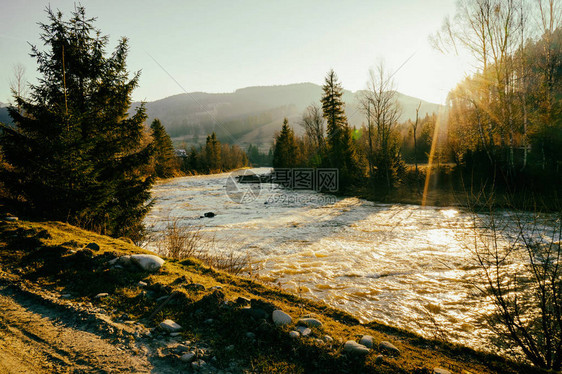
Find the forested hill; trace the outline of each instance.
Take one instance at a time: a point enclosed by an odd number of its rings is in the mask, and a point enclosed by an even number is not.
[[[231,93],[210,93],[196,92],[172,96],[146,104],[149,120],[156,117],[160,119],[175,142],[184,140],[188,143],[203,141],[208,133],[215,131],[222,142],[235,142],[243,145],[251,144],[266,145],[271,143],[274,133],[280,129],[284,117],[288,118],[298,135],[303,130],[297,125],[305,108],[312,103],[318,103],[322,94],[321,86],[310,83],[289,84],[291,85],[251,87],[239,89]],[[358,99],[360,94],[345,90],[343,97],[346,104],[347,117],[351,126],[360,126],[364,121],[365,116],[359,109]],[[402,120],[413,118],[420,99],[398,93],[397,97],[402,109]],[[424,116],[427,113],[437,112],[441,106],[421,100],[420,116]],[[133,103],[132,111],[140,104]]]

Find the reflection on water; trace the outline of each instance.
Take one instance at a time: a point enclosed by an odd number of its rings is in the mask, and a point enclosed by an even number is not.
[[[179,178],[157,185],[154,189],[155,205],[145,222],[156,231],[161,230],[169,217],[180,217],[183,224],[202,225],[202,230],[219,241],[218,250],[235,251],[251,255],[254,274],[258,272],[261,279],[275,284],[306,297],[322,300],[333,306],[346,310],[364,321],[375,320],[416,331],[430,337],[443,334],[450,340],[482,348],[489,332],[482,324],[483,313],[491,310],[491,304],[483,304],[471,283],[478,280],[478,269],[474,266],[468,249],[471,244],[470,236],[474,234],[471,216],[453,209],[396,204],[378,204],[355,198],[319,199],[315,193],[308,191],[288,191],[289,199],[271,199],[271,191],[262,193],[258,199],[246,204],[233,203],[225,193],[224,186],[227,174]],[[213,219],[200,219],[201,214],[210,211],[217,213]]]

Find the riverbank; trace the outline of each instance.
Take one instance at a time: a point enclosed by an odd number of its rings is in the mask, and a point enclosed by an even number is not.
[[[354,316],[321,303],[308,300],[248,278],[238,277],[208,267],[193,259],[178,261],[167,259],[162,268],[153,273],[123,266],[111,266],[110,261],[121,256],[147,252],[126,241],[105,237],[58,222],[7,221],[2,223],[0,231],[0,250],[1,284],[24,298],[40,298],[49,303],[76,310],[76,317],[98,316],[90,322],[89,332],[106,342],[118,346],[133,356],[143,359],[148,368],[155,365],[182,370],[241,373],[432,373],[438,367],[453,373],[498,373],[535,372],[530,367],[520,366],[496,356],[483,354],[461,346],[425,339],[413,333],[375,323],[361,324]],[[67,357],[66,364],[50,358],[35,357],[37,362],[44,362],[44,372],[57,372],[88,364],[78,357]],[[346,341],[357,341],[364,335],[372,336],[374,344],[366,355],[354,353],[344,348]],[[293,318],[286,326],[275,326],[271,311],[281,309]],[[169,334],[157,326],[168,318],[182,326],[180,333]],[[41,353],[11,351],[11,362],[24,361],[26,356]],[[295,322],[304,317],[313,317],[321,323],[298,327]],[[295,339],[290,331],[299,329],[303,334]],[[385,349],[385,341],[395,346],[399,351]],[[5,334],[10,328],[8,319],[0,332]],[[96,328],[96,324],[107,326],[101,329]],[[192,351],[194,356],[185,355]]]
[[[390,204],[409,204],[440,207],[450,207],[463,208],[473,211],[479,211],[488,212],[492,209],[507,209],[534,212],[560,212],[560,197],[562,193],[559,186],[553,183],[536,186],[534,190],[519,184],[519,188],[510,188],[504,183],[496,183],[492,180],[482,180],[478,183],[469,181],[474,177],[463,175],[451,164],[430,167],[426,165],[420,165],[417,173],[412,165],[408,165],[405,173],[395,187],[389,190],[384,188],[373,186],[366,178],[361,185],[351,186],[342,196],[356,197],[375,202]],[[430,176],[429,180],[425,180],[428,172]]]

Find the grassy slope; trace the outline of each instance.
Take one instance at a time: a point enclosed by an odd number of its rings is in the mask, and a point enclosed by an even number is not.
[[[150,327],[156,326],[162,319],[171,318],[185,327],[185,339],[194,338],[208,342],[215,351],[219,368],[234,358],[243,359],[245,367],[255,372],[280,373],[318,372],[349,373],[429,373],[437,366],[448,369],[455,373],[497,373],[534,372],[530,368],[515,365],[495,356],[481,354],[465,348],[421,338],[415,334],[375,323],[362,325],[352,316],[321,303],[307,300],[249,279],[238,277],[212,269],[193,259],[178,261],[168,260],[160,271],[154,274],[143,272],[109,268],[106,262],[117,255],[148,252],[125,241],[102,236],[59,222],[0,222],[0,269],[33,281],[36,285],[61,293],[70,293],[75,301],[91,301],[96,293],[107,292],[111,295],[93,302],[115,310],[115,315],[126,313]],[[240,297],[252,299],[252,306],[268,311],[279,308],[293,316],[314,315],[323,322],[323,327],[313,329],[313,338],[291,339],[288,335],[289,327],[277,328],[269,320],[254,320],[238,305],[224,302]],[[365,359],[349,358],[342,351],[342,342],[355,339],[362,334],[372,335],[376,343],[386,339],[396,345],[402,352],[398,357],[385,356],[383,363],[374,363],[379,353],[375,347]],[[175,292],[173,300],[155,313],[160,303],[155,299]],[[327,334],[335,339],[333,344],[321,343],[314,339]],[[100,250],[94,252],[82,248],[91,241],[100,245]],[[189,283],[199,283],[206,287],[203,291],[190,290]],[[148,284],[145,291],[136,285],[141,279]],[[254,332],[256,341],[247,337],[247,332]],[[222,290],[209,290],[214,286],[221,286]],[[234,350],[223,349],[229,345],[234,345]],[[215,321],[211,324],[204,323],[209,318]],[[147,297],[147,289],[152,296]]]

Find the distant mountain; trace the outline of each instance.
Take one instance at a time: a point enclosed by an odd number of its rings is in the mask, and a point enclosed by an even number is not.
[[[284,118],[287,117],[297,134],[303,134],[303,128],[298,124],[306,107],[313,103],[319,103],[322,93],[322,87],[311,82],[277,86],[261,86],[239,89],[231,93],[208,93],[198,92],[176,95],[155,101],[146,103],[149,121],[155,118],[160,119],[176,144],[184,143],[189,144],[203,143],[207,134],[215,131],[221,141],[246,147],[250,144],[258,145],[266,152],[270,146],[275,132],[280,130]],[[442,106],[399,93],[397,93],[397,98],[402,110],[402,121],[415,118],[415,111],[421,100],[420,116],[437,112]],[[359,108],[358,98],[361,93],[344,90],[343,100],[346,104],[346,112],[350,125],[360,127],[365,121],[364,115]],[[11,125],[12,121],[8,114],[6,104],[0,102],[0,121]],[[141,104],[133,103],[130,113]]]
[[[153,118],[159,118],[176,143],[186,142],[188,145],[203,141],[208,133],[215,131],[221,141],[247,146],[249,144],[256,144],[265,149],[269,148],[275,132],[279,131],[284,117],[287,117],[298,135],[304,131],[298,124],[303,112],[308,105],[319,102],[322,92],[322,87],[311,82],[278,86],[262,86],[239,89],[232,93],[208,93],[198,92],[176,95],[156,101],[145,103],[150,122]],[[415,117],[415,111],[421,100],[420,116],[438,112],[441,106],[399,93],[397,93],[397,98],[402,110],[402,121]],[[359,127],[366,120],[359,108],[358,98],[361,93],[344,90],[343,100],[346,104],[346,112],[350,125]],[[138,107],[139,103],[134,103],[132,109]]]

